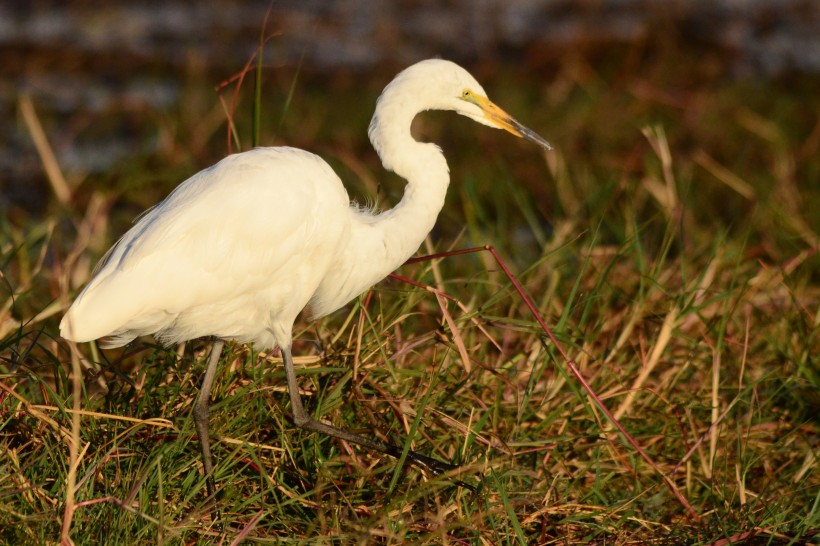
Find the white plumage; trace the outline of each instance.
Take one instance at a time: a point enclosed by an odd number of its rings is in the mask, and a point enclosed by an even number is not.
[[[273,333],[276,324],[291,322],[315,294],[332,261],[335,249],[346,239],[359,211],[349,207],[347,195],[338,177],[321,158],[302,150],[284,148],[260,148],[228,157],[184,182],[162,202],[142,216],[112,249],[94,277],[66,314],[61,325],[63,336],[80,342],[109,336],[108,346],[121,346],[139,335],[154,334],[163,342],[170,343],[210,335],[273,347],[278,343]],[[326,229],[328,219],[334,223],[334,230]]]

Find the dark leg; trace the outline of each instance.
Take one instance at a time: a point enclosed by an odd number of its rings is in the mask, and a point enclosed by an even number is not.
[[[214,502],[216,492],[210,446],[209,429],[209,398],[217,367],[224,344],[223,340],[216,340],[213,344],[200,392],[193,409],[193,416],[195,425],[200,442],[207,490],[209,498]]]
[[[382,442],[378,440],[364,437],[330,425],[315,420],[305,412],[300,395],[295,373],[290,346],[282,347],[282,352],[295,424],[306,430],[322,433],[354,443],[361,445],[369,449],[390,455],[396,458],[401,458],[402,449],[394,445]],[[456,466],[425,456],[413,451],[409,451],[407,457],[412,463],[437,475],[456,468]],[[474,487],[456,480],[456,484],[474,491]]]

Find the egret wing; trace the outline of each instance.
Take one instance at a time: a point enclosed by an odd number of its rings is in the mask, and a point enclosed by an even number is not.
[[[333,245],[345,226],[332,226],[334,220],[342,223],[348,203],[347,194],[338,178],[324,161],[312,154],[289,148],[265,148],[231,156],[185,181],[162,202],[142,216],[109,253],[96,275],[75,302],[60,325],[69,339],[85,340],[114,335],[126,342],[135,335],[169,329],[181,315],[197,307],[213,306],[259,292],[277,281],[281,271],[307,259],[321,249]]]

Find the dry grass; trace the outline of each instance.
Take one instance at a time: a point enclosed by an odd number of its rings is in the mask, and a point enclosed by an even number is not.
[[[592,400],[494,261],[485,253],[407,265],[399,273],[456,299],[391,278],[328,320],[301,325],[295,350],[309,411],[319,418],[463,465],[458,478],[480,486],[476,494],[345,443],[300,432],[290,421],[284,376],[276,357],[235,345],[224,360],[213,390],[212,425],[223,528],[211,525],[189,411],[198,389],[206,342],[171,351],[142,342],[118,352],[70,347],[56,335],[59,315],[126,220],[172,187],[172,181],[158,188],[151,170],[129,167],[113,189],[103,179],[59,184],[60,165],[42,153],[57,193],[49,215],[0,218],[0,370],[0,538],[10,544],[55,543],[62,535],[76,543],[273,543],[498,544],[517,543],[796,544],[816,541],[820,518],[818,463],[818,374],[820,275],[817,237],[820,167],[819,88],[810,95],[748,82],[688,83],[684,64],[671,74],[660,60],[635,74],[612,59],[599,68],[575,58],[562,62],[548,84],[526,76],[533,87],[488,88],[499,102],[554,141],[559,149],[542,160],[532,149],[442,115],[423,117],[419,130],[444,144],[454,176],[449,203],[427,250],[495,244],[586,381],[646,454],[629,444]],[[372,99],[360,104],[354,91],[338,88],[338,114],[308,84],[294,96],[281,131],[291,143],[322,151],[351,182],[356,194],[394,203],[401,183],[374,184],[382,175],[363,138]],[[190,174],[194,154],[183,135],[196,132],[182,120],[165,120],[159,131],[172,137],[158,171]],[[608,87],[612,80],[626,81],[622,92]],[[237,134],[246,134],[239,104]]]

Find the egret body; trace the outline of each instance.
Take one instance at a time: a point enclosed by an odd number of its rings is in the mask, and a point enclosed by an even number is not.
[[[426,110],[452,110],[490,127],[501,128],[549,149],[549,143],[490,102],[480,84],[465,69],[445,60],[425,60],[409,67],[396,76],[379,97],[368,135],[383,164],[408,182],[402,199],[394,208],[380,213],[352,204],[340,179],[323,159],[307,151],[286,147],[259,148],[230,156],[184,181],[167,198],[143,215],[103,258],[95,275],[69,308],[60,325],[60,334],[75,343],[99,339],[104,347],[119,347],[142,335],[152,335],[166,345],[210,335],[216,339],[193,414],[201,444],[209,494],[214,493],[208,431],[208,398],[224,340],[252,343],[259,349],[281,348],[296,425],[309,430],[327,433],[393,455],[400,455],[400,448],[342,430],[312,419],[302,407],[291,354],[292,331],[295,318],[307,307],[315,319],[338,309],[395,270],[415,252],[431,230],[442,207],[449,182],[449,168],[439,147],[414,140],[409,129],[415,115]],[[410,460],[437,473],[452,466],[411,451]]]

